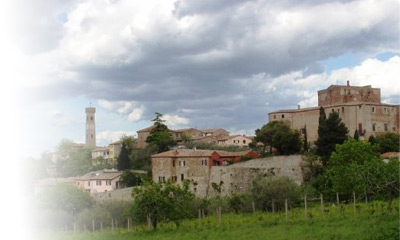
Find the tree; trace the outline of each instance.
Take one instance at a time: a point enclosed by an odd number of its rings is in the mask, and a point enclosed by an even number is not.
[[[128,169],[132,168],[131,167],[129,155],[128,149],[124,142],[122,144],[121,151],[117,159],[117,169],[120,171]]]
[[[377,144],[377,141],[375,137],[373,136],[375,135],[371,135],[368,139],[368,142],[372,145]]]
[[[121,138],[121,141],[123,145],[124,143],[127,151],[129,156],[132,152],[136,144],[136,139],[134,137],[130,136],[123,135]]]
[[[290,127],[289,122],[279,121],[273,121],[262,126],[261,129],[257,129],[255,132],[256,136],[255,137],[255,142],[259,142],[263,144],[263,153],[265,152],[265,148],[269,145],[271,147],[270,151],[271,153],[272,147],[276,148],[280,154],[291,154],[299,152],[301,148],[301,142],[300,135],[297,131],[293,131]]]
[[[88,172],[91,168],[91,149],[81,146],[73,142],[73,141],[65,139],[61,141],[55,154],[56,158],[56,170],[58,175],[63,177],[78,176]]]
[[[329,161],[328,168],[326,174],[332,184],[333,191],[339,192],[345,197],[350,198],[353,191],[361,195],[368,194],[378,199],[388,198],[388,211],[391,212],[392,199],[399,196],[399,162],[397,158],[391,160],[387,163],[382,160],[377,146],[364,141],[348,140],[343,144],[337,146],[336,151],[332,155]]]
[[[142,177],[141,177],[137,174],[136,174],[129,170],[126,170],[122,173],[121,178],[121,182],[124,187],[128,187],[137,186],[141,185],[142,181]]]
[[[273,136],[272,146],[276,148],[278,152],[279,153],[283,155],[288,155],[292,154],[299,153],[301,149],[301,144],[300,133],[296,130],[294,131],[287,126],[281,128],[281,131],[277,131]]]
[[[228,203],[230,208],[237,214],[243,209],[245,208],[246,201],[246,197],[248,196],[241,194],[233,194],[232,196],[228,198]]]
[[[171,146],[175,146],[177,144],[175,140],[173,138],[167,126],[164,124],[165,120],[162,120],[162,114],[156,112],[156,118],[152,120],[154,122],[153,126],[154,126],[150,132],[149,136],[147,137],[146,141],[149,145],[149,147],[156,147],[158,153],[166,151],[168,151]]]
[[[332,187],[335,192],[339,192],[347,197],[351,196],[353,191],[364,194],[367,188],[367,183],[360,173],[361,173],[365,163],[377,161],[381,161],[380,155],[376,146],[371,146],[368,142],[351,139],[341,145],[337,145],[335,153],[333,152],[329,160],[328,168],[326,173],[332,184]]]
[[[261,176],[252,181],[252,194],[256,205],[263,210],[267,211],[272,209],[272,204],[274,204],[274,208],[278,211],[284,209],[285,199],[287,199],[290,206],[297,202],[300,198],[300,189],[298,185],[292,180],[286,177],[274,177],[276,176],[262,177]]]
[[[387,133],[376,137],[376,140],[380,147],[380,151],[381,153],[390,152],[400,152],[400,135],[395,133]]]
[[[304,129],[304,134],[303,147],[303,151],[306,152],[309,150],[309,144],[308,142],[307,129],[305,124]]]
[[[338,113],[334,112],[330,113],[327,120],[324,109],[321,106],[320,111],[318,134],[318,138],[315,143],[317,147],[317,153],[321,158],[323,166],[326,165],[332,152],[335,150],[336,144],[341,144],[347,139],[348,129],[341,120]]]
[[[153,229],[157,229],[158,222],[163,219],[165,220],[174,221],[178,226],[180,220],[190,216],[189,207],[189,203],[195,196],[189,191],[189,181],[184,181],[182,186],[177,185],[171,182],[172,181],[154,183],[145,181],[141,188],[134,188],[132,194],[134,199],[133,210],[137,218],[143,218],[147,216],[150,217]]]
[[[359,134],[357,130],[355,130],[354,134],[353,139],[358,141],[359,139]]]
[[[40,209],[46,209],[55,211],[60,210],[75,214],[80,212],[85,209],[91,206],[93,202],[89,194],[79,189],[75,186],[70,184],[58,184],[51,188],[44,190],[38,194],[36,201]]]

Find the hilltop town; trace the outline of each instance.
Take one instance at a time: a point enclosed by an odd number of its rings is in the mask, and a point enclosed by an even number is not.
[[[318,91],[318,107],[280,110],[268,113],[269,123],[276,121],[285,122],[294,130],[299,132],[299,136],[303,143],[303,148],[294,155],[288,156],[271,156],[276,152],[276,148],[264,148],[264,152],[259,152],[261,144],[255,136],[233,135],[223,128],[207,129],[186,128],[182,129],[167,129],[175,144],[169,151],[151,153],[151,163],[147,163],[147,167],[131,168],[134,173],[143,176],[147,175],[155,182],[164,182],[168,180],[178,183],[188,180],[198,183],[190,189],[199,197],[209,197],[213,196],[211,184],[222,180],[226,183],[222,189],[224,196],[247,191],[248,184],[256,175],[248,169],[257,169],[257,174],[263,173],[289,177],[299,184],[303,183],[303,177],[309,169],[299,154],[304,150],[304,141],[311,147],[315,147],[315,143],[318,139],[319,114],[321,106],[326,114],[337,113],[347,128],[350,137],[354,132],[362,141],[389,133],[399,134],[400,126],[399,121],[400,105],[381,103],[380,89],[369,86],[351,86],[348,81],[346,86],[333,85],[323,90]],[[57,169],[51,167],[47,169],[49,178],[42,179],[35,184],[36,192],[60,182],[73,183],[92,194],[96,194],[108,192],[123,188],[121,181],[122,171],[117,171],[117,161],[123,147],[123,139],[111,143],[105,147],[96,146],[96,109],[89,106],[86,110],[86,140],[84,144],[71,143],[73,148],[90,149],[91,166],[98,170],[79,176],[68,176],[60,178],[63,174],[57,173]],[[149,146],[147,140],[149,136],[156,127],[156,124],[137,131],[137,138],[127,136],[131,142],[130,151],[145,151]],[[50,159],[56,166],[61,153],[51,153]],[[100,169],[107,166],[111,169]],[[269,154],[270,158],[263,158]]]

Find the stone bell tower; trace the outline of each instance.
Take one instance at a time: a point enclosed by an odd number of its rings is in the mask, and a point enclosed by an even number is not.
[[[85,143],[86,147],[93,148],[97,147],[96,146],[96,139],[95,120],[95,113],[96,111],[94,107],[89,107],[87,108],[86,109],[86,139]]]

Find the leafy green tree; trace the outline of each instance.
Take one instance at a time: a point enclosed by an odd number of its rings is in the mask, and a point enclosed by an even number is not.
[[[378,150],[376,146],[371,146],[368,142],[351,139],[341,145],[337,145],[335,153],[333,152],[329,160],[328,169],[326,173],[332,183],[332,187],[335,192],[339,192],[345,196],[350,197],[353,191],[364,194],[367,188],[367,183],[361,174],[366,163],[371,162],[382,162]]]
[[[338,113],[334,112],[330,113],[327,120],[324,109],[321,106],[320,111],[318,134],[318,138],[315,143],[317,147],[317,153],[321,158],[323,166],[327,165],[327,160],[328,162],[330,156],[335,149],[336,144],[341,144],[347,139],[348,129],[341,120]]]
[[[399,196],[399,175],[400,171],[398,158],[392,159],[387,163],[382,160],[377,145],[372,145],[368,142],[352,140],[348,140],[343,144],[337,146],[336,151],[332,155],[329,161],[328,168],[326,175],[332,183],[333,190],[341,193],[345,197],[350,198],[353,191],[360,195],[368,194],[373,197],[380,199],[387,198],[388,202],[388,211],[391,212],[391,207],[393,199]]]
[[[150,171],[151,169],[151,155],[157,152],[156,146],[152,148],[150,147],[147,148],[143,149],[137,149],[133,150],[130,156],[131,161],[131,165],[132,169],[136,169]]]
[[[132,194],[134,199],[133,208],[134,215],[138,218],[145,218],[146,216],[150,217],[153,229],[157,229],[158,222],[161,220],[174,221],[178,226],[181,220],[190,216],[189,205],[194,196],[189,190],[189,181],[184,181],[182,186],[172,183],[171,181],[154,183],[145,181],[141,188],[134,188]]]
[[[52,188],[46,189],[39,193],[36,199],[37,204],[40,209],[54,210],[62,210],[71,213],[75,214],[80,212],[85,209],[90,207],[93,203],[92,199],[88,193],[83,191],[75,186],[70,184],[58,184]]]
[[[152,120],[154,122],[153,126],[154,126],[146,140],[146,141],[149,145],[149,147],[156,147],[158,153],[166,151],[168,151],[171,146],[175,146],[177,144],[175,140],[173,138],[167,126],[164,124],[165,120],[162,120],[162,114],[156,112],[156,118]]]
[[[182,137],[182,141],[186,144],[191,142],[192,140],[192,139],[191,135],[183,133],[181,139]]]
[[[293,131],[290,127],[289,122],[279,121],[273,121],[262,126],[261,129],[257,129],[255,132],[256,135],[254,139],[255,143],[259,142],[263,144],[263,153],[265,152],[266,146],[271,146],[270,152],[272,151],[272,147],[276,148],[280,154],[291,154],[295,153],[300,152],[301,148],[301,142],[300,135],[297,131]]]
[[[121,137],[121,140],[122,144],[125,144],[126,149],[128,153],[128,155],[130,155],[134,149],[134,148],[136,144],[136,139],[134,137],[130,136],[127,136],[125,135]]]
[[[272,146],[275,147],[280,154],[287,155],[298,153],[300,152],[301,148],[301,144],[300,133],[296,130],[294,131],[287,126],[283,126],[280,131],[278,131],[273,135],[273,139]]]
[[[72,141],[65,139],[61,141],[55,154],[57,156],[56,161],[56,170],[58,175],[63,177],[78,176],[88,172],[91,168],[91,149],[81,146],[77,144]]]
[[[400,152],[400,135],[395,133],[387,133],[376,137],[376,140],[380,147],[380,151],[381,153],[390,152]]]
[[[124,170],[132,168],[131,167],[131,166],[128,149],[124,142],[122,144],[121,151],[117,159],[117,169],[120,171]]]
[[[298,185],[292,180],[286,177],[280,177],[270,176],[268,177],[259,177],[252,181],[252,192],[253,198],[257,207],[267,211],[272,209],[272,202],[274,202],[274,206],[277,211],[284,209],[285,199],[287,199],[290,206],[298,202],[300,198],[300,189]]]
[[[121,182],[124,187],[128,187],[137,186],[141,185],[142,181],[142,176],[136,174],[129,170],[125,170],[121,176]]]
[[[230,208],[237,214],[246,207],[246,197],[248,196],[241,194],[233,194],[232,196],[228,198],[228,203]]]

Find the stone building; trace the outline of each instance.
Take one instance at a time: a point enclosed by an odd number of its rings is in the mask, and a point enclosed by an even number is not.
[[[349,131],[349,135],[353,136],[354,132],[358,131],[361,139],[368,139],[371,135],[376,136],[389,132],[399,133],[400,122],[399,118],[400,110],[400,105],[386,104],[381,102],[381,94],[379,88],[373,88],[369,85],[365,86],[350,86],[349,80],[345,86],[339,85],[332,85],[326,89],[318,91],[318,107],[306,108],[301,109],[300,106],[296,109],[274,111],[268,114],[269,121],[288,121],[293,129],[297,129],[303,134],[307,131],[308,140],[312,143],[318,139],[318,130],[319,108],[323,107],[327,115],[332,112],[337,112]]]
[[[230,136],[222,136],[217,138],[218,140],[218,145],[227,146],[243,146],[241,147],[250,146],[248,145],[252,142],[252,138],[244,135],[232,135]]]
[[[242,156],[248,156],[252,158],[258,158],[258,153],[254,151],[232,152],[210,150],[178,149],[152,155],[152,179],[156,182],[163,182],[171,179],[174,182],[181,183],[186,179],[196,183],[192,186],[192,190],[196,195],[204,197],[208,194],[210,184],[210,176],[212,168],[216,166],[225,166],[233,163],[240,162]]]
[[[183,144],[183,135],[189,136],[192,141],[207,142],[218,143],[217,137],[229,136],[229,132],[225,130],[220,128],[216,129],[202,129],[189,128],[185,129],[170,130],[171,135],[178,144],[179,145]],[[137,131],[138,136],[136,148],[141,150],[147,146],[146,140],[154,126],[154,125]]]

